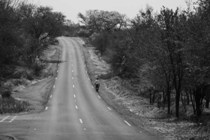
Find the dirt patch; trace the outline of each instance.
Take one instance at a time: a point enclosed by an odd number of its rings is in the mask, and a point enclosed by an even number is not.
[[[19,79],[11,79],[6,82],[10,84],[12,95],[10,100],[9,101],[5,101],[6,105],[2,104],[5,102],[1,102],[0,107],[0,114],[7,113],[18,113],[22,112],[23,113],[27,112],[31,112],[33,113],[42,111],[47,103],[51,93],[51,91],[55,81],[55,77],[57,74],[58,65],[60,61],[61,49],[61,47],[57,45],[51,45],[43,54],[39,61],[44,67],[44,68],[39,76],[32,80],[28,80],[23,78]]]
[[[51,93],[51,90],[54,82],[54,78],[53,77],[49,77],[49,78],[44,79],[40,81],[35,84],[30,85],[14,94],[12,96],[17,100],[25,101],[29,103],[28,110],[28,111],[33,112],[41,111],[43,109],[47,102]]]
[[[201,129],[205,128],[202,126],[198,126],[198,124],[191,122],[187,120],[177,121],[176,118],[172,118],[162,117],[166,114],[165,110],[160,109],[155,105],[150,105],[148,99],[140,96],[137,96],[138,94],[124,87],[120,78],[116,77],[111,77],[113,78],[100,79],[100,84],[101,84],[99,93],[105,102],[110,106],[124,118],[126,119],[135,126],[141,131],[148,133],[156,135],[163,136],[168,140],[181,139],[185,140],[189,139],[198,140],[202,140],[209,139],[209,135],[208,131],[202,131],[206,133],[201,133]],[[91,45],[85,44],[83,48],[83,52],[85,57],[85,60],[90,78],[93,84],[95,79],[98,75],[107,75],[110,71],[110,66],[104,61],[103,61],[101,57],[97,55],[97,53]]]

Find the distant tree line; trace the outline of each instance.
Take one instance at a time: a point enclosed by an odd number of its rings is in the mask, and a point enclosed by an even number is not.
[[[57,36],[61,36],[65,23],[65,17],[62,13],[58,12],[54,12],[52,8],[48,7],[38,6],[24,2],[9,0],[0,0],[0,78],[7,78],[14,74],[14,68],[18,66],[24,66],[31,69],[36,74],[40,67],[37,63],[36,60],[48,46],[51,41]]]
[[[186,106],[192,106],[194,113],[197,117],[201,117],[204,107],[209,108],[210,92],[210,0],[198,0],[196,4],[192,4],[188,3],[188,8],[185,10],[173,10],[163,7],[159,13],[154,13],[152,8],[148,7],[145,11],[141,10],[135,18],[131,20],[129,20],[123,15],[117,12],[113,12],[94,10],[90,10],[83,14],[78,14],[84,27],[84,34],[90,37],[92,42],[103,57],[107,58],[107,61],[112,65],[113,74],[118,76],[125,80],[129,81],[134,86],[141,84],[140,92],[146,92],[152,104],[154,101],[155,92],[161,94],[161,101],[159,105],[167,106],[168,114],[171,115],[172,107],[172,103],[175,107],[175,116],[179,118],[180,114],[180,106],[186,110],[187,110]]]

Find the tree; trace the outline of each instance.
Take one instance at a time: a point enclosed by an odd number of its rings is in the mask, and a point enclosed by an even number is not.
[[[85,25],[88,30],[92,33],[97,33],[107,31],[107,32],[111,32],[115,30],[120,29],[125,26],[125,16],[120,14],[120,13],[114,11],[108,12],[110,11],[106,11],[100,10],[102,11],[96,10],[91,10],[87,11],[85,15],[84,15],[80,13],[78,15],[81,20],[81,23]]]
[[[187,39],[186,43],[187,47],[186,60],[187,65],[185,81],[187,82],[187,88],[190,93],[194,98],[192,98],[194,113],[199,117],[201,116],[203,108],[203,101],[206,97],[206,103],[208,104],[209,97],[206,92],[206,90],[209,86],[210,80],[209,74],[210,76],[210,56],[209,58],[210,51],[209,47],[210,43],[209,35],[210,27],[209,23],[210,21],[210,13],[209,15],[210,8],[209,1],[207,0],[200,0],[199,2],[199,6],[196,8],[194,13],[190,12],[188,15],[187,26],[186,25]]]
[[[12,6],[12,5],[16,3],[11,2],[13,1],[5,0],[0,0],[0,65],[5,64],[9,65],[10,64],[15,62],[17,54],[19,53],[18,47],[19,47],[22,45],[20,39],[18,35],[18,27],[17,25],[18,19],[14,9]],[[3,69],[2,67],[1,69]]]
[[[19,5],[17,9],[17,13],[19,14],[20,23],[20,27],[22,31],[22,37],[25,38],[24,48],[22,52],[22,57],[29,65],[34,63],[36,57],[41,55],[42,52],[47,48],[49,39],[53,38],[62,34],[64,28],[65,16],[62,14],[58,12],[54,12],[53,13],[52,8],[46,7],[41,7],[43,6],[38,7],[34,5],[25,3],[24,2]]]

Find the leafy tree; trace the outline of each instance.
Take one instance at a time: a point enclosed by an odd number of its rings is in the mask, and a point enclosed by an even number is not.
[[[120,13],[114,11],[108,12],[110,11],[106,11],[100,10],[102,11],[96,10],[90,10],[88,11],[87,11],[85,15],[84,15],[80,13],[78,15],[81,20],[81,23],[85,25],[88,30],[90,30],[91,33],[97,32],[97,33],[105,31],[110,32],[117,29],[121,29],[125,24],[125,16],[120,14]]]

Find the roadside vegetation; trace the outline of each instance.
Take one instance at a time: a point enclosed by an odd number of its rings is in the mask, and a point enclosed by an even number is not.
[[[29,102],[21,100],[17,100],[13,98],[12,93],[17,92],[14,88],[29,85],[38,79],[44,78],[50,76],[51,72],[45,72],[42,70],[48,68],[50,61],[45,59],[48,59],[48,55],[45,54],[46,50],[49,50],[50,45],[58,43],[56,39],[57,36],[61,36],[63,31],[66,26],[66,21],[65,17],[62,13],[58,12],[54,12],[52,8],[48,7],[38,6],[26,2],[9,0],[0,0],[0,96],[1,94],[0,103],[0,113],[16,113],[26,111],[28,111]]]
[[[94,46],[95,52],[91,49],[85,52],[95,59],[94,53],[96,53],[100,61],[94,61],[94,65],[88,66],[93,81],[97,75],[104,84],[100,89],[108,92],[103,97],[108,99],[115,98],[118,104],[111,102],[108,103],[121,113],[126,112],[126,116],[132,115],[131,121],[139,120],[139,116],[143,118],[148,118],[147,122],[153,125],[154,127],[158,125],[157,120],[167,123],[168,131],[172,126],[174,129],[167,133],[172,133],[178,130],[177,135],[188,133],[187,130],[195,129],[209,137],[210,131],[210,111],[209,107],[210,97],[210,0],[199,0],[195,3],[187,2],[188,8],[183,10],[178,8],[174,10],[163,7],[158,13],[154,13],[153,8],[148,6],[145,10],[140,10],[134,19],[128,19],[126,16],[115,11],[89,10],[85,14],[79,13],[80,24],[76,24],[69,20],[60,12],[54,12],[52,8],[40,6],[16,0],[0,0],[0,109],[0,113],[14,113],[28,111],[30,104],[42,104],[46,104],[49,94],[44,94],[50,92],[52,79],[44,79],[49,76],[54,76],[55,72],[56,64],[60,62],[59,57],[61,50],[53,44],[58,44],[56,37],[61,35],[70,36],[79,36],[88,38],[87,42]],[[42,86],[48,90],[40,89],[43,92],[24,94],[33,89],[36,85],[39,89]],[[31,87],[27,91],[18,92],[17,87],[22,89],[23,85],[35,85]],[[180,125],[183,121],[192,122],[194,125],[186,126]],[[47,84],[44,83],[36,84],[39,79],[43,79]],[[121,106],[129,108],[128,110],[116,109]],[[16,100],[20,97],[28,98],[28,100]],[[103,65],[101,67],[93,68],[99,64]],[[41,96],[45,98],[46,100],[42,100]],[[36,107],[41,109],[40,105]],[[147,127],[142,124],[141,127]],[[97,68],[101,69],[96,72]],[[179,124],[178,129],[175,128]]]
[[[146,10],[140,10],[134,19],[127,19],[125,15],[112,11],[89,10],[85,14],[79,13],[82,26],[82,31],[84,37],[89,37],[89,40],[94,47],[97,55],[108,63],[111,68],[109,73],[95,73],[95,77],[99,74],[102,82],[104,78],[109,80],[107,83],[109,88],[116,93],[118,98],[122,95],[128,99],[127,97],[134,97],[136,99],[147,100],[138,107],[145,106],[146,102],[152,106],[146,108],[152,108],[157,107],[156,114],[152,115],[146,115],[143,113],[142,117],[159,120],[163,120],[173,127],[184,121],[195,123],[196,124],[185,127],[180,125],[179,129],[181,133],[185,134],[192,129],[197,131],[188,135],[193,137],[193,134],[201,132],[201,137],[209,137],[210,131],[210,111],[209,107],[210,95],[210,35],[210,2],[207,0],[199,0],[195,3],[187,3],[188,8],[182,11],[178,8],[174,10],[163,7],[159,13],[154,13],[152,7],[147,6]],[[130,106],[136,106],[134,103]],[[171,130],[169,133],[175,132]],[[143,110],[148,112],[148,109]]]

